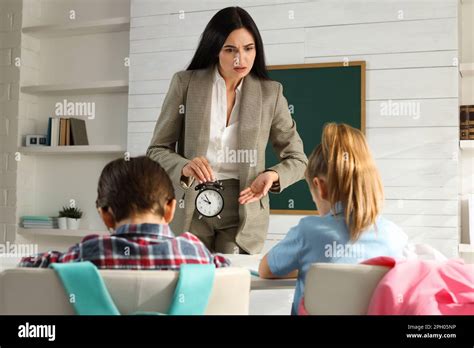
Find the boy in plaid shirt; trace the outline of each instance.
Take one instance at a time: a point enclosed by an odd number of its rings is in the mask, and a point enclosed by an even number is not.
[[[107,164],[104,168],[99,179],[96,205],[99,213],[106,227],[114,232],[106,236],[88,235],[79,243],[71,247],[67,252],[50,251],[21,259],[19,267],[47,267],[51,263],[90,261],[102,269],[133,269],[178,270],[182,263],[207,264],[213,263],[217,267],[225,267],[230,265],[230,261],[222,255],[212,254],[196,236],[188,232],[175,237],[168,224],[172,221],[176,207],[176,201],[172,184],[166,172],[158,163],[145,156],[128,159],[117,159]]]

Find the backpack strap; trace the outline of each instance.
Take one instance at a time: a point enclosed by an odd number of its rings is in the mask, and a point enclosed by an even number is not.
[[[52,263],[49,267],[55,270],[65,289],[70,302],[78,315],[121,315],[116,307],[96,266],[89,261],[84,262],[64,263]]]
[[[83,262],[65,263],[52,263],[49,267],[55,270],[66,292],[77,315],[121,315],[111,297],[102,278],[95,265],[88,261]],[[213,286],[215,273],[215,264],[181,264],[180,269],[179,276],[176,288],[167,314],[174,315],[203,315],[207,307]],[[148,315],[159,315],[163,313],[140,311],[133,314]]]
[[[213,288],[215,272],[215,264],[181,264],[180,269],[179,278],[171,304],[167,314],[172,315],[203,315],[206,311],[210,296]]]

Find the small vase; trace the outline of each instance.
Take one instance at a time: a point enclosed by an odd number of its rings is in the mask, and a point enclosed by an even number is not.
[[[58,221],[58,227],[59,229],[63,229],[63,230],[68,228],[67,225],[67,218],[65,217],[59,217],[57,221]]]
[[[78,230],[81,219],[69,218],[67,218],[67,228],[71,230]]]

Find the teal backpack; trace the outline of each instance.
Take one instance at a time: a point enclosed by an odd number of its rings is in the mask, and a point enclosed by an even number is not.
[[[88,261],[84,262],[64,263],[52,263],[49,267],[55,270],[59,277],[67,294],[69,299],[75,299],[71,302],[77,315],[121,315],[114,303],[99,272],[94,264]],[[168,313],[148,312],[135,312],[134,315],[160,315],[164,314],[175,315],[203,315],[207,307],[213,286],[215,271],[215,265],[211,264],[184,264],[180,266],[179,278],[177,284]]]

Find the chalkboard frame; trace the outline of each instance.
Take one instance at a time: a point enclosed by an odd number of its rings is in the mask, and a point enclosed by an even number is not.
[[[366,130],[366,61],[344,61],[342,62],[337,62],[315,63],[303,64],[275,65],[267,66],[268,70],[300,69],[316,68],[349,67],[347,66],[354,67],[359,66],[361,75],[360,78],[361,104],[361,129],[360,129],[365,136]],[[281,215],[319,215],[318,210],[304,210],[282,209],[270,209],[270,214]]]

